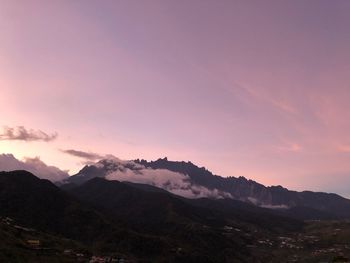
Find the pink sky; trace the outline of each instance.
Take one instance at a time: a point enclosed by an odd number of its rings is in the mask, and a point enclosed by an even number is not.
[[[78,1],[0,0],[0,126],[14,127],[19,126],[58,134],[57,139],[49,142],[0,141],[0,153],[12,153],[18,158],[39,156],[45,162],[75,172],[81,168],[81,160],[63,153],[59,149],[72,149],[114,155],[124,159],[142,158],[151,159],[166,156],[170,159],[191,161],[223,176],[244,176],[267,185],[278,184],[297,190],[307,189],[341,193],[349,197],[350,171],[350,1],[321,1],[230,1],[221,0],[157,1]]]

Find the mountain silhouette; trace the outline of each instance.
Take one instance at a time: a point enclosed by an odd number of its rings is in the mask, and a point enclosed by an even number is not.
[[[203,167],[199,167],[190,162],[178,161],[170,161],[166,158],[162,158],[155,161],[138,160],[121,162],[110,160],[101,160],[95,165],[87,165],[75,175],[67,179],[63,187],[68,188],[81,184],[93,178],[98,177],[104,178],[110,174],[117,173],[117,176],[128,171],[134,172],[134,177],[129,179],[125,175],[122,180],[133,180],[137,179],[138,174],[142,175],[143,171],[157,171],[157,176],[161,177],[163,172],[172,172],[183,176],[186,185],[182,188],[176,189],[169,187],[167,183],[161,185],[157,185],[150,180],[148,184],[152,184],[171,192],[181,195],[181,191],[185,190],[195,194],[193,198],[207,197],[238,200],[261,207],[277,210],[291,217],[302,219],[331,219],[350,218],[350,200],[334,194],[307,191],[299,192],[289,190],[281,186],[273,186],[267,187],[261,184],[243,177],[223,177],[215,175]],[[206,196],[201,195],[201,191],[207,193],[211,193]]]

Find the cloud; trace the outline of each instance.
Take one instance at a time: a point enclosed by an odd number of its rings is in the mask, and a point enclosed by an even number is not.
[[[275,146],[275,148],[279,153],[284,152],[301,152],[303,149],[301,145],[297,143],[291,142],[285,142],[283,145]]]
[[[95,153],[91,152],[87,152],[78,150],[70,149],[66,149],[68,150],[61,150],[61,152],[77,157],[85,159],[89,161],[95,161],[101,159],[103,159],[105,156]]]
[[[264,204],[260,205],[260,207],[270,209],[289,209],[290,207],[286,205],[275,205]]]
[[[188,175],[186,175],[165,169],[152,169],[131,161],[124,161],[117,158],[111,158],[108,160],[103,160],[103,162],[97,162],[96,167],[107,169],[106,179],[111,180],[125,181],[152,185],[161,188],[178,195],[188,198],[200,198],[204,197],[213,198],[232,198],[231,194],[214,189],[209,189],[202,186],[192,184]]]
[[[2,133],[0,133],[0,140],[10,140],[31,141],[43,141],[48,142],[52,141],[56,139],[58,135],[57,133],[49,134],[46,133],[40,130],[27,129],[23,126],[19,126],[15,127],[14,128],[5,126],[3,129]]]
[[[257,206],[259,206],[263,208],[272,209],[286,209],[290,208],[289,206],[281,204],[282,205],[275,205],[262,203],[257,199],[253,197],[248,197],[247,200],[251,203]]]
[[[281,111],[291,114],[296,114],[298,113],[298,109],[294,106],[292,104],[290,100],[284,96],[278,96],[274,93],[268,92],[268,91],[261,88],[253,88],[245,84],[244,85],[240,84],[238,86],[244,90],[252,97],[258,100],[266,103]]]
[[[337,151],[343,153],[350,153],[350,145],[348,144],[341,144],[337,146]]]
[[[39,157],[32,158],[26,157],[21,161],[17,159],[11,154],[0,154],[0,171],[26,170],[32,173],[36,176],[43,179],[47,179],[53,182],[61,181],[69,176],[67,171],[63,171],[58,168],[54,166],[50,166],[46,165],[43,161],[41,161]]]

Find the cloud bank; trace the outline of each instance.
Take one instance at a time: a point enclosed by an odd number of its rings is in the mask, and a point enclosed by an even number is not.
[[[18,160],[11,154],[0,154],[0,171],[26,170],[32,173],[36,176],[42,179],[47,179],[53,182],[57,182],[63,180],[69,176],[67,172],[63,171],[58,168],[54,166],[48,166],[38,157],[33,158],[25,157],[23,161]]]
[[[152,185],[166,190],[172,193],[188,198],[200,198],[204,197],[211,198],[232,198],[231,194],[214,189],[209,189],[202,186],[192,184],[189,176],[187,175],[175,172],[165,169],[152,169],[131,161],[126,161],[115,158],[101,161],[96,164],[97,167],[106,169],[106,179],[111,180],[125,181]]]
[[[41,141],[48,142],[52,141],[56,139],[58,135],[57,133],[49,134],[46,133],[40,130],[27,129],[23,126],[11,127],[4,126],[3,129],[2,133],[0,133],[0,140],[9,140],[30,141]]]

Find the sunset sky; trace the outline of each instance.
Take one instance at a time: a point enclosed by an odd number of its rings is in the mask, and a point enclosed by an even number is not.
[[[335,192],[350,198],[350,1],[332,0],[249,1],[227,0],[162,0],[80,1],[0,0],[0,153],[11,153],[18,159],[38,157],[47,164],[56,166],[73,174],[81,168],[85,159],[77,157],[71,150],[101,155],[112,154],[123,159],[144,158],[150,160],[166,156],[172,160],[189,160],[222,176],[244,176],[266,185],[282,185],[290,189]],[[22,130],[27,136],[17,136]]]

